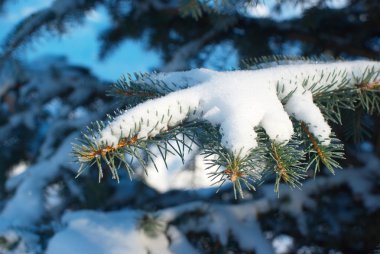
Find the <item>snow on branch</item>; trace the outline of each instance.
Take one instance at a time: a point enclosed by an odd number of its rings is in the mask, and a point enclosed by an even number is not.
[[[243,203],[231,204],[196,201],[146,212],[139,210],[125,209],[115,212],[108,212],[83,210],[65,213],[62,219],[63,225],[56,232],[49,242],[46,253],[79,253],[83,250],[93,249],[93,253],[116,253],[125,252],[142,253],[148,250],[152,253],[205,253],[198,244],[191,241],[190,231],[209,235],[213,240],[218,242],[218,246],[229,246],[231,238],[240,249],[246,252],[253,251],[257,253],[278,253],[271,239],[265,234],[269,231],[267,221],[276,224],[278,215],[295,219],[290,221],[295,231],[305,238],[313,232],[309,222],[316,218],[314,213],[310,214],[310,210],[314,211],[321,194],[321,190],[326,191],[331,195],[341,192],[342,187],[347,186],[352,197],[363,201],[363,207],[365,211],[376,211],[379,206],[379,195],[376,191],[376,180],[379,175],[379,169],[380,161],[371,154],[361,154],[360,158],[368,163],[359,170],[348,168],[334,176],[326,175],[313,180],[306,181],[303,190],[296,190],[284,189],[283,194],[287,201],[275,198],[268,184],[264,184],[260,190],[260,195]],[[356,201],[355,205],[361,207],[360,202]],[[340,223],[333,225],[341,229]],[[346,211],[344,207],[337,211]],[[346,216],[345,212],[339,215]]]
[[[134,107],[121,112],[118,116],[111,118],[107,124],[102,123],[98,124],[97,130],[91,130],[89,135],[85,135],[85,142],[73,149],[82,165],[80,172],[90,165],[97,163],[102,176],[101,160],[106,161],[114,177],[117,178],[117,168],[114,159],[123,161],[130,168],[124,158],[125,153],[142,158],[137,149],[148,151],[147,144],[153,142],[164,143],[168,141],[163,136],[170,134],[170,139],[179,142],[184,146],[186,142],[177,135],[182,133],[191,136],[185,129],[203,127],[203,133],[191,139],[208,152],[223,159],[211,162],[225,168],[221,172],[241,191],[240,179],[250,188],[250,183],[243,181],[248,174],[247,170],[259,175],[263,175],[262,168],[263,164],[253,166],[254,162],[266,158],[264,164],[266,168],[274,167],[277,181],[282,180],[293,186],[299,186],[303,173],[299,171],[299,167],[292,169],[292,165],[302,165],[305,160],[309,162],[304,171],[317,161],[322,163],[331,169],[340,165],[336,160],[343,157],[342,148],[336,141],[328,121],[340,122],[339,115],[333,113],[341,107],[352,109],[353,105],[347,102],[347,97],[351,101],[358,101],[360,105],[372,113],[379,109],[379,98],[373,95],[378,90],[380,63],[368,61],[354,61],[350,62],[320,63],[301,63],[278,66],[265,69],[229,71],[221,72],[205,69],[195,69],[190,71],[154,74],[136,81],[136,84],[146,83],[145,90],[157,83],[166,85],[172,91],[154,98],[150,98]],[[264,133],[264,145],[257,136],[260,132]],[[304,144],[310,144],[309,150],[304,151]],[[299,162],[294,162],[290,157],[299,158]],[[269,156],[261,156],[263,149]],[[306,152],[317,155],[307,157]],[[219,180],[223,183],[226,179],[222,176]],[[294,154],[297,149],[303,152]],[[283,151],[280,157],[277,151]],[[293,145],[287,145],[290,140]],[[183,154],[180,148],[178,154]]]

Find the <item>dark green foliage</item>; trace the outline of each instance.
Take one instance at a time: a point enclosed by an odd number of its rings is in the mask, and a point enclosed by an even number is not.
[[[344,153],[344,147],[340,140],[336,138],[334,134],[331,135],[331,139],[329,145],[318,144],[315,139],[310,132],[304,131],[305,136],[304,139],[308,141],[304,142],[309,146],[305,149],[308,151],[308,155],[309,167],[314,168],[314,175],[321,171],[321,166],[326,167],[334,175],[334,169],[338,169],[341,168],[340,163],[344,158],[345,160]]]
[[[374,250],[374,254],[380,254],[380,245]]]
[[[64,32],[67,26],[80,23],[88,10],[96,6],[104,6],[111,18],[111,25],[99,35],[101,45],[99,56],[104,58],[127,39],[141,39],[147,47],[161,52],[165,64],[169,62],[175,53],[187,44],[203,36],[214,29],[216,32],[198,45],[196,52],[183,59],[189,67],[191,62],[201,65],[207,61],[207,57],[211,52],[204,49],[212,48],[225,42],[231,43],[240,58],[253,57],[258,57],[262,55],[287,54],[286,50],[282,50],[287,44],[298,43],[303,55],[310,56],[329,55],[335,57],[358,56],[373,58],[378,57],[377,43],[380,32],[378,25],[380,21],[380,5],[378,1],[366,0],[350,0],[350,4],[343,8],[333,9],[329,8],[326,0],[319,1],[318,5],[305,11],[303,16],[279,22],[267,18],[250,16],[243,7],[258,4],[265,4],[264,0],[209,0],[205,1],[193,0],[181,0],[168,2],[163,0],[152,1],[104,0],[87,0],[75,8],[70,8],[59,14],[49,9],[38,11],[25,19],[8,35],[3,50],[3,54],[9,54],[25,45],[40,34],[46,31],[55,34]],[[277,2],[277,9],[281,12],[281,5],[286,4],[294,5],[308,1],[300,0],[283,0]],[[233,20],[232,24],[225,20]],[[55,1],[64,3],[65,0]]]
[[[6,1],[7,0],[0,0],[0,13],[3,11],[4,5]]]
[[[220,188],[226,181],[231,181],[233,185],[234,194],[235,198],[237,198],[238,193],[240,197],[244,197],[243,187],[245,187],[249,190],[255,190],[254,184],[261,179],[260,171],[258,168],[258,161],[254,159],[258,156],[253,152],[248,156],[242,157],[244,158],[237,157],[220,145],[220,143],[215,143],[215,146],[208,144],[204,151],[209,167],[205,169],[209,169],[216,166],[217,168],[213,172],[209,172],[210,176],[215,182],[215,184],[220,184]]]
[[[245,6],[252,5],[256,5],[261,0],[202,0],[180,0],[180,10],[181,14],[185,17],[190,16],[197,20],[203,16],[204,14],[208,14],[213,13],[220,14],[233,13],[237,11],[237,7],[243,8]]]
[[[2,236],[0,238],[0,248],[3,249],[11,251],[14,250],[18,243],[19,243],[20,239],[12,239],[8,240],[8,239]]]
[[[286,210],[290,197],[284,195],[279,200],[279,204],[269,211],[258,216],[262,231],[268,233],[269,239],[273,239],[277,236],[282,235],[290,236],[294,240],[293,249],[290,253],[295,253],[305,251],[312,253],[326,253],[339,251],[343,253],[374,253],[376,247],[380,241],[380,237],[378,233],[378,229],[380,225],[380,209],[375,210],[369,209],[363,204],[363,200],[346,185],[338,185],[330,186],[317,184],[318,188],[313,195],[306,195],[307,202],[305,202],[300,213],[293,214],[294,210]],[[291,198],[293,202],[298,203],[297,194]],[[301,222],[301,227],[294,226]]]
[[[119,175],[118,170],[123,167],[127,172],[131,179],[134,172],[132,164],[135,160],[144,170],[148,166],[148,161],[153,163],[154,167],[158,170],[154,161],[156,155],[150,152],[150,146],[155,144],[166,164],[167,153],[176,154],[184,161],[185,154],[192,149],[192,146],[195,141],[193,129],[199,128],[199,124],[195,122],[184,123],[183,125],[172,128],[168,131],[160,133],[153,138],[145,139],[138,139],[137,134],[140,126],[135,126],[134,134],[129,133],[128,138],[120,138],[117,150],[107,144],[97,144],[96,137],[105,126],[103,122],[98,121],[94,125],[93,129],[87,127],[87,133],[83,133],[83,138],[80,145],[73,144],[73,154],[81,165],[77,177],[88,168],[94,165],[98,166],[99,176],[99,182],[104,177],[103,166],[104,161],[106,165],[106,168],[110,170],[113,179],[119,180]]]
[[[128,73],[127,77],[123,76],[115,83],[112,85],[107,94],[115,97],[122,100],[125,105],[132,106],[137,105],[137,104],[147,100],[163,96],[175,90],[186,88],[187,87],[179,87],[175,84],[168,84],[155,80],[156,73],[151,74],[147,73],[135,73],[132,75]]]
[[[299,144],[293,141],[287,144],[281,144],[271,143],[271,152],[269,153],[272,160],[272,166],[268,165],[268,169],[272,168],[275,173],[276,177],[275,184],[275,192],[279,193],[280,182],[284,182],[292,187],[296,187],[300,188],[302,179],[306,177],[305,172],[304,151],[299,149]]]
[[[244,59],[241,61],[241,65],[243,69],[249,69],[253,70],[257,69],[261,69],[278,66],[282,65],[286,65],[304,63],[313,63],[324,62],[335,61],[339,59],[337,59],[331,58],[331,59],[325,56],[317,57],[294,56],[282,55],[270,55],[266,56],[261,56],[252,58]]]
[[[379,113],[380,111],[380,73],[372,68],[368,68],[365,73],[362,77],[357,77],[356,79],[358,98],[358,103],[367,113],[372,114]]]
[[[68,8],[64,9],[67,4],[64,0],[61,0],[53,2],[57,7],[53,8],[48,8],[40,10],[28,16],[12,29],[9,35],[3,43],[2,47],[3,49],[2,56],[5,60],[17,49],[25,46],[34,39],[42,34],[47,32],[52,33],[64,33],[67,29],[71,22],[75,21],[80,23],[83,19],[85,12],[95,7],[95,5],[101,0],[88,0],[77,2],[72,1]]]
[[[158,236],[158,234],[163,232],[164,228],[164,224],[156,218],[153,216],[149,214],[146,214],[140,218],[137,224],[137,228],[140,230],[141,230],[149,237],[154,238]]]

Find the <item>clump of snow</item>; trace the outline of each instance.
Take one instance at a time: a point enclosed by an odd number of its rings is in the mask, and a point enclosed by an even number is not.
[[[294,246],[294,239],[291,237],[287,235],[279,235],[274,238],[272,242],[272,245],[276,253],[280,254],[284,254],[289,253],[291,252]]]
[[[311,132],[325,145],[329,145],[329,137],[331,133],[331,129],[327,122],[325,121],[323,116],[319,108],[314,104],[312,94],[310,91],[306,91],[305,93],[301,95],[297,94],[293,95],[285,105],[285,109],[289,115],[293,115],[297,120],[309,123],[308,127]]]
[[[9,172],[9,177],[14,177],[21,174],[27,169],[28,165],[26,162],[22,161],[20,162],[14,166],[13,166]]]
[[[321,2],[317,0],[303,1],[284,1],[266,0],[264,1],[258,1],[254,3],[256,4],[249,3],[244,6],[242,13],[249,17],[258,18],[270,18],[277,21],[281,21],[299,17],[303,15],[305,11],[311,8],[318,6]],[[346,7],[350,2],[346,0],[327,0],[323,2],[330,8],[337,9]]]
[[[116,117],[106,128],[102,130],[98,138],[99,144],[117,146],[120,138],[136,136],[141,139],[152,137],[187,120],[200,119],[207,120],[215,125],[220,125],[220,131],[222,135],[222,144],[233,153],[242,157],[246,155],[257,146],[255,127],[259,126],[263,127],[271,140],[281,143],[290,140],[294,132],[290,116],[292,116],[308,125],[311,131],[319,141],[328,144],[331,129],[325,120],[319,108],[314,104],[311,90],[330,85],[332,90],[341,84],[352,86],[356,83],[355,77],[361,77],[370,66],[380,71],[380,63],[367,61],[353,61],[351,62],[323,63],[311,63],[281,66],[257,70],[220,72],[204,69],[197,69],[189,71],[164,74],[158,74],[154,79],[169,84],[176,84],[178,88],[189,87],[171,93],[163,97],[144,102]],[[290,94],[292,94],[284,107],[280,101]]]

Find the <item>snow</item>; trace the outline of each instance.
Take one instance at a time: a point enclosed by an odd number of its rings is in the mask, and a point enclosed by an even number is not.
[[[325,121],[323,116],[321,112],[318,107],[314,104],[312,94],[310,91],[305,91],[302,95],[298,94],[293,95],[285,105],[285,109],[288,113],[290,115],[294,116],[297,120],[302,121],[308,124],[308,129],[325,145],[329,145],[329,138],[331,133],[331,129],[327,122]]]
[[[157,211],[157,219],[162,223],[167,223],[180,218],[187,212],[203,211],[207,213],[198,220],[195,224],[190,222],[187,228],[170,225],[165,232],[161,232],[155,237],[150,237],[137,227],[138,221],[143,215],[141,211],[126,209],[115,212],[97,212],[84,210],[65,214],[61,222],[67,226],[55,234],[49,242],[46,253],[50,254],[71,253],[92,253],[96,254],[111,253],[180,253],[200,253],[188,241],[184,233],[193,230],[200,232],[206,230],[223,244],[227,243],[228,232],[231,232],[241,248],[248,250],[254,249],[259,253],[273,253],[273,249],[262,233],[256,218],[256,213],[267,210],[269,205],[258,202],[253,208],[251,204],[232,206],[206,204],[195,202],[180,206]]]
[[[220,131],[222,135],[222,145],[238,156],[244,157],[257,146],[256,135],[253,129],[258,126],[263,127],[271,140],[280,143],[290,140],[294,132],[290,116],[292,116],[308,125],[310,130],[319,141],[328,144],[331,130],[318,107],[314,104],[311,89],[317,89],[324,86],[331,85],[330,90],[336,88],[343,83],[349,86],[355,85],[355,78],[363,75],[369,66],[380,71],[380,63],[368,61],[354,61],[350,62],[322,63],[310,63],[280,66],[258,70],[218,72],[206,69],[196,69],[188,71],[157,75],[155,80],[176,85],[180,88],[187,87],[170,93],[166,96],[144,102],[116,117],[99,135],[97,142],[101,145],[117,146],[120,138],[136,136],[140,139],[146,139],[188,120],[199,119],[207,120],[215,125],[220,125]],[[281,100],[291,93],[291,95],[285,106],[282,105]]]
[[[77,134],[71,134],[61,145],[57,152],[49,160],[45,160],[30,167],[22,174],[18,176],[17,185],[11,181],[7,183],[8,187],[17,188],[15,195],[7,203],[0,214],[0,232],[10,226],[25,226],[40,220],[44,212],[44,208],[43,204],[44,202],[42,193],[46,183],[52,180],[57,174],[62,164],[68,163],[71,149],[71,144],[74,140]],[[24,209],[26,205],[29,209]]]
[[[238,242],[240,247],[248,250],[253,249],[258,253],[274,253],[272,247],[265,238],[256,217],[257,212],[254,205],[244,204],[230,207],[216,206],[211,209],[211,216],[209,230],[218,236],[222,244],[226,245],[228,240],[228,233],[231,232],[234,237]],[[264,205],[265,209],[269,206]],[[261,204],[256,207],[260,208]]]
[[[170,249],[172,253],[191,254],[199,253],[187,240],[175,227],[172,226],[168,228],[168,236],[169,236],[171,240],[171,244]]]
[[[159,219],[167,223],[178,218],[182,218],[186,213],[195,212],[202,214],[192,222],[188,222],[186,226],[178,227],[184,232],[190,231],[201,232],[208,232],[223,245],[227,245],[229,234],[233,236],[242,250],[254,250],[258,253],[274,253],[272,247],[263,234],[257,219],[257,214],[265,212],[270,208],[269,204],[265,199],[244,204],[234,205],[221,205],[217,204],[196,202],[184,204],[176,207],[164,209],[157,212]]]
[[[289,214],[298,220],[294,228],[302,228],[301,233],[307,232],[306,224],[305,207],[312,209],[316,202],[314,196],[324,190],[332,194],[336,186],[346,185],[355,198],[361,200],[365,212],[375,211],[380,207],[378,188],[380,161],[373,155],[357,156],[367,164],[361,168],[348,168],[337,172],[336,176],[320,176],[304,183],[302,190],[291,190],[281,185],[281,197],[286,197],[286,202],[274,195],[272,184],[263,185],[247,199],[229,205],[232,199],[225,198],[231,190],[221,190],[217,195],[214,188],[197,190],[208,194],[202,196],[186,190],[191,187],[202,188],[209,185],[206,178],[204,157],[197,155],[196,148],[188,154],[184,167],[179,159],[169,154],[167,172],[161,160],[159,167],[162,176],[149,180],[155,173],[155,169],[149,165],[148,185],[162,193],[175,189],[179,191],[158,195],[138,181],[131,182],[125,177],[96,212],[87,210],[68,212],[72,209],[83,209],[81,205],[86,205],[85,192],[79,186],[92,178],[72,180],[76,165],[71,164],[71,143],[79,134],[79,130],[92,119],[98,119],[113,107],[112,103],[93,102],[93,96],[84,90],[96,89],[103,95],[102,85],[78,70],[70,67],[61,59],[45,59],[33,66],[35,70],[28,72],[28,82],[20,88],[19,99],[27,105],[11,115],[8,122],[0,128],[1,140],[8,141],[22,133],[13,131],[19,126],[27,123],[36,135],[45,135],[44,139],[37,139],[38,153],[29,161],[21,159],[7,170],[13,169],[7,177],[5,194],[0,202],[0,240],[5,242],[0,248],[0,253],[145,253],[149,251],[153,253],[203,253],[187,234],[191,232],[209,233],[213,241],[230,245],[228,234],[233,239],[242,251],[261,253],[285,252],[291,245],[291,239],[274,233],[272,242],[267,236],[265,227],[261,222],[269,212],[275,211],[278,215]],[[171,84],[174,90],[181,89],[169,95],[175,108],[184,101],[189,105],[194,102],[195,114],[190,117],[204,119],[216,124],[223,123],[226,116],[234,115],[240,108],[228,109],[234,102],[240,102],[238,97],[224,106],[223,100],[231,100],[232,96],[240,96],[239,89],[243,93],[263,83],[258,91],[264,95],[274,95],[286,116],[293,115],[306,122],[317,122],[321,124],[323,119],[315,119],[317,110],[310,95],[305,89],[297,90],[283,107],[279,101],[307,76],[316,74],[307,85],[306,90],[317,80],[322,84],[334,83],[325,75],[321,82],[318,75],[330,65],[302,65],[295,67],[289,66],[272,68],[269,76],[268,71],[222,72],[200,69],[184,72],[157,74],[157,79]],[[149,238],[138,226],[139,219],[146,213],[137,209],[148,209],[167,227],[154,238]],[[149,107],[141,106],[134,114],[135,119],[141,119],[140,113],[144,111],[142,127],[149,131],[147,120],[149,116],[171,108],[165,106],[166,96],[150,102]],[[351,80],[353,73],[359,76],[367,65],[379,66],[371,62],[338,63],[335,67],[346,74],[344,79]],[[259,124],[274,136],[277,127],[271,123],[282,115],[270,119],[270,114],[277,114],[277,108],[268,106]],[[286,91],[276,95],[274,85],[267,85],[274,80],[281,80],[280,84],[287,84]],[[180,111],[173,113],[176,119],[164,118],[172,125],[181,122],[180,118],[189,116]],[[112,188],[117,184],[104,181],[100,187]],[[51,65],[61,70],[60,75],[54,77]],[[7,94],[13,83],[7,81],[3,92]],[[49,126],[42,129],[36,120],[45,121]],[[71,197],[77,198],[82,201],[72,205]],[[243,97],[243,104],[251,104],[250,99]],[[295,249],[299,243],[297,238],[293,238]],[[257,106],[267,102],[260,98]],[[205,201],[190,203],[188,196],[193,200]],[[246,96],[256,99],[254,92]],[[153,129],[154,125],[150,118],[149,126]],[[210,97],[203,94],[212,90]],[[89,107],[83,101],[92,101]],[[42,112],[48,119],[40,118]],[[216,92],[215,86],[224,92]],[[194,157],[194,165],[188,164]],[[121,209],[118,213],[109,211]],[[226,81],[227,85],[219,85]],[[278,218],[269,217],[274,221]],[[116,199],[121,202],[111,202]],[[5,79],[12,80],[12,76]]]
[[[249,17],[258,18],[270,18],[274,20],[279,22],[292,19],[297,18],[302,16],[306,10],[317,7],[321,3],[317,0],[301,1],[284,1],[267,0],[263,1],[258,1],[253,4],[251,3],[246,4],[241,12]],[[350,2],[346,0],[326,0],[324,2],[328,8],[337,9],[346,7]]]
[[[101,105],[93,101],[93,94],[105,94],[106,85],[81,68],[69,65],[65,58],[51,57],[45,57],[30,63],[21,64],[11,61],[0,72],[0,90],[1,96],[6,96],[11,93],[15,94],[16,99],[13,112],[5,109],[0,113],[8,115],[7,121],[0,126],[1,146],[7,151],[2,154],[3,171],[7,174],[5,179],[1,180],[4,187],[0,204],[0,253],[43,253],[39,233],[44,230],[45,222],[61,215],[62,211],[65,207],[67,200],[65,195],[74,195],[81,200],[82,190],[78,190],[78,182],[74,182],[73,175],[77,168],[71,158],[72,143],[79,134],[78,130],[94,119],[98,119],[114,106],[108,105]],[[87,107],[85,101],[90,101],[93,106],[100,106],[95,108]],[[67,189],[59,182],[63,177]],[[18,146],[22,146],[22,151],[14,148]],[[6,160],[13,160],[11,164]]]
[[[188,232],[208,232],[214,239],[219,241],[223,245],[228,243],[228,235],[233,236],[241,250],[253,250],[257,253],[290,253],[294,244],[294,239],[286,235],[279,235],[274,237],[272,242],[266,238],[259,222],[260,215],[274,209],[280,213],[283,212],[292,214],[297,219],[299,224],[293,226],[301,228],[304,218],[304,206],[310,201],[312,193],[317,193],[321,190],[348,183],[354,192],[354,196],[360,193],[369,209],[375,204],[379,205],[379,196],[371,194],[370,191],[375,185],[368,176],[378,176],[380,161],[372,155],[362,155],[362,159],[370,163],[361,169],[348,169],[337,172],[337,176],[329,176],[319,177],[315,180],[309,180],[304,186],[303,190],[297,190],[283,189],[282,195],[289,195],[289,201],[285,203],[281,202],[273,192],[271,184],[260,187],[268,190],[258,199],[239,204],[216,204],[212,202],[194,202],[154,211],[153,215],[161,223],[168,225],[167,230],[160,232],[156,238],[150,238],[142,231],[138,229],[138,221],[145,213],[138,210],[125,209],[115,212],[105,212],[84,210],[75,212],[69,212],[64,215],[62,220],[63,226],[57,229],[53,237],[49,240],[46,252],[48,254],[73,253],[92,253],[96,254],[111,253],[163,253],[201,253],[188,240],[185,235]],[[192,221],[185,217],[187,213],[198,214]],[[183,226],[177,225],[179,219]]]
[[[293,247],[294,243],[294,239],[291,237],[287,235],[280,235],[276,237],[273,240],[272,244],[274,249],[276,253],[281,254],[283,254],[290,253]]]
[[[141,230],[137,230],[136,226],[136,222],[142,215],[142,213],[134,210],[122,210],[117,212],[104,213],[91,211],[82,211],[73,213],[69,213],[63,216],[63,222],[68,224],[67,228],[55,235],[50,241],[46,253],[49,254],[65,254],[69,253],[74,254],[90,253],[95,254],[112,254],[127,253],[146,254],[144,253],[160,254],[171,253],[168,248],[169,244],[168,240],[162,233],[152,239]]]
[[[21,174],[22,173],[26,170],[28,166],[26,162],[22,161],[20,162],[11,168],[10,172],[9,173],[9,177],[14,177]]]
[[[192,190],[206,188],[210,188],[212,182],[207,174],[204,155],[196,155],[200,152],[194,147],[192,151],[185,152],[184,161],[189,162],[184,165],[181,159],[173,153],[168,153],[166,157],[166,165],[163,159],[159,154],[157,147],[153,147],[151,150],[152,153],[157,155],[155,159],[155,165],[159,170],[157,171],[152,162],[149,164],[146,170],[149,173],[143,177],[147,185],[162,193],[171,190]]]
[[[323,190],[332,190],[337,187],[347,185],[350,189],[355,197],[363,201],[364,208],[368,211],[375,211],[380,208],[380,195],[372,192],[377,188],[378,183],[376,182],[380,175],[380,161],[376,156],[371,153],[365,153],[363,154],[358,154],[358,158],[366,164],[362,167],[358,168],[347,168],[337,171],[334,176],[319,176],[315,179],[311,179],[305,182],[300,190],[292,189],[284,184],[281,187],[281,197],[283,197],[290,202],[284,202],[274,207],[280,212],[293,215],[297,222],[297,226],[300,231],[301,232],[306,235],[310,229],[306,227],[305,207],[312,209],[318,209],[315,205],[315,200],[311,197]],[[273,204],[278,202],[278,198],[273,194],[273,186],[268,184],[260,187],[260,191],[262,191],[268,202]]]

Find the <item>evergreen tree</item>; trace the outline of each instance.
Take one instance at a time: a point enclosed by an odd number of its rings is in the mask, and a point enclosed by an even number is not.
[[[373,115],[379,114],[379,63],[375,61],[351,61],[356,57],[376,58],[379,50],[379,4],[369,0],[353,0],[336,9],[332,1],[276,1],[276,8],[281,13],[286,5],[303,9],[303,15],[280,21],[250,13],[250,5],[269,6],[263,1],[167,1],[85,0],[77,1],[55,0],[51,6],[28,16],[11,32],[3,43],[1,65],[1,156],[1,174],[0,253],[79,253],[90,250],[94,253],[226,253],[281,253],[370,252],[379,244],[379,160],[371,154],[356,154],[362,168],[347,168],[353,161],[351,153],[359,152],[345,137],[357,137],[379,128]],[[47,59],[27,65],[17,60],[26,46],[45,32],[65,32],[70,25],[80,23],[85,12],[97,6],[105,6],[112,19],[112,26],[99,36],[103,46],[98,54],[104,58],[124,40],[130,38],[144,38],[146,46],[160,50],[164,63],[159,72],[127,75],[108,88],[86,69],[70,65],[62,58]],[[173,168],[210,175],[217,188],[187,190],[189,183],[173,192],[170,187],[160,189],[149,182],[156,170],[161,172]],[[224,69],[224,58],[218,58],[217,64],[211,61],[219,44],[235,53],[241,63],[238,70],[220,71],[191,68],[202,66]],[[277,57],[294,45],[304,57]],[[165,181],[182,182],[184,175],[179,174]],[[300,191],[284,188],[282,182],[294,187],[302,187]],[[73,154],[80,166],[68,162]],[[191,180],[198,184],[202,176],[198,175]],[[365,140],[378,144],[376,140],[364,136]],[[6,7],[11,1],[0,1]],[[344,62],[331,57],[349,59]],[[22,174],[16,170],[27,167]],[[96,121],[108,115],[108,120]],[[80,137],[79,131],[88,126]],[[179,158],[183,166],[175,162]]]
[[[79,1],[55,0],[50,7],[39,11],[27,17],[16,26],[3,43],[3,55],[7,55],[24,48],[37,37],[47,32],[64,33],[75,23],[80,23],[88,10],[97,6],[104,6],[112,19],[111,26],[103,31],[98,37],[102,45],[99,53],[99,57],[106,57],[126,39],[143,39],[147,47],[157,49],[161,52],[164,61],[163,70],[170,71],[211,64],[209,58],[218,45],[226,47],[237,54],[240,59],[254,58],[269,55],[288,54],[289,48],[299,48],[296,53],[305,56],[327,55],[337,58],[342,57],[347,58],[358,57],[377,58],[379,50],[378,45],[379,29],[378,25],[380,21],[378,1],[366,0],[333,1],[329,0],[312,1],[298,0],[239,0],[235,1],[227,0],[206,1],[190,0],[169,1],[159,0],[154,1],[148,0],[91,0]],[[257,4],[264,11],[261,15],[254,11]],[[276,18],[266,15],[268,5]],[[11,4],[11,1],[3,0],[0,4],[4,5]],[[216,67],[223,68],[222,61]]]

